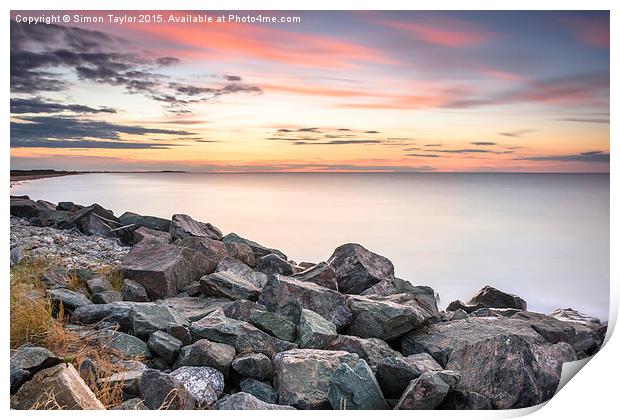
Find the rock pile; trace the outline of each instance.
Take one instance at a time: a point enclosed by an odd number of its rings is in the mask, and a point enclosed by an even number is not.
[[[524,299],[488,286],[476,293],[466,304],[458,300],[449,304],[446,311],[439,311],[433,289],[396,278],[391,261],[357,244],[340,245],[328,260],[316,264],[291,262],[284,253],[231,233],[226,235],[213,225],[179,214],[169,220],[127,212],[119,217],[98,205],[82,206],[71,203],[54,204],[11,196],[11,215],[55,234],[68,230],[96,242],[103,237],[128,248],[119,265],[124,280],[122,290],[117,292],[101,277],[88,278],[89,293],[80,293],[61,287],[49,287],[51,300],[63,303],[75,330],[85,330],[122,353],[141,356],[145,361],[108,381],[123,381],[125,400],[117,409],[439,409],[505,409],[531,406],[548,400],[556,390],[563,362],[591,355],[601,347],[606,325],[569,309],[546,315],[528,311]],[[103,408],[71,365],[66,365],[46,349],[25,346],[14,351],[11,360],[11,407],[22,409],[34,407],[33,397],[53,389],[66,408],[96,409]]]

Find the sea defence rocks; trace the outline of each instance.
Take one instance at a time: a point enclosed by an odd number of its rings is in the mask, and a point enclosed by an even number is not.
[[[518,296],[504,292],[490,286],[485,286],[472,297],[468,302],[469,306],[481,305],[482,307],[493,308],[511,308],[523,310],[527,310],[527,304],[523,299]]]
[[[293,274],[292,277],[297,280],[304,282],[310,282],[326,288],[338,291],[338,285],[335,271],[332,266],[325,262],[321,262],[300,272]]]
[[[190,237],[203,237],[218,240],[222,240],[223,237],[221,231],[217,228],[209,223],[198,222],[189,216],[184,214],[176,214],[172,216],[169,231],[174,241],[175,240]]]
[[[255,301],[261,292],[255,285],[232,272],[227,271],[223,271],[204,276],[200,280],[200,287],[203,293],[209,296],[221,297],[233,300],[242,299]]]
[[[257,243],[253,241],[242,237],[234,233],[230,233],[223,237],[222,240],[225,244],[232,243],[238,244],[242,244],[250,247],[252,250],[256,259],[263,257],[269,254],[274,254],[278,256],[284,260],[288,260],[287,259],[286,255],[282,252],[276,249],[266,247]]]
[[[141,215],[135,213],[129,212],[124,212],[119,218],[119,222],[123,225],[136,225],[143,228],[162,232],[168,232],[170,228],[170,220],[158,217]]]
[[[389,408],[387,404],[372,371],[366,362],[362,358],[352,367],[345,363],[341,363],[338,367],[332,374],[330,381],[330,387],[328,393],[328,399],[333,409],[342,409],[343,405],[346,410],[380,410]]]
[[[398,410],[429,410],[434,409],[439,406],[447,395],[451,388],[457,384],[460,378],[458,373],[446,370],[444,371],[433,371],[424,373],[420,377],[412,380],[394,408]]]
[[[10,391],[12,395],[27,381],[35,374],[41,370],[55,365],[61,363],[61,359],[57,358],[51,351],[41,347],[36,347],[22,346],[15,351],[11,356],[10,361]]]
[[[394,265],[386,258],[370,251],[358,244],[346,244],[338,247],[327,262],[335,269],[339,292],[349,294],[358,294],[372,286],[384,280],[393,278],[394,274]]]
[[[352,314],[346,303],[346,297],[336,291],[322,287],[313,283],[299,281],[289,277],[275,275],[270,277],[268,282],[263,289],[258,301],[269,310],[284,315],[297,324],[300,318],[302,309],[308,309],[317,313],[335,325],[339,329],[344,327],[351,322]]]
[[[271,404],[260,400],[254,396],[245,392],[239,392],[221,399],[213,407],[213,409],[220,410],[292,410],[296,408],[284,405]]]

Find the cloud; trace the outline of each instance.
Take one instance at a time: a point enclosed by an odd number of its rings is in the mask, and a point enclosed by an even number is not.
[[[470,142],[470,144],[480,146],[489,146],[498,144],[496,142],[482,141],[476,141],[474,142]]]
[[[610,48],[610,27],[609,12],[604,16],[593,16],[567,17],[560,20],[564,25],[573,35],[578,41],[587,46],[597,48]]]
[[[537,131],[533,129],[522,129],[518,130],[501,132],[498,133],[498,134],[506,137],[519,138],[525,137],[528,134],[535,131]]]
[[[438,147],[443,145],[440,143],[436,143],[434,144],[425,144],[424,147]]]
[[[381,140],[363,139],[352,139],[350,140],[342,140],[320,141],[321,142],[313,141],[297,141],[292,144],[299,145],[340,145],[363,144],[381,144],[382,142]]]
[[[28,99],[22,98],[11,98],[10,103],[10,112],[14,114],[54,113],[67,111],[75,113],[84,114],[109,113],[116,113],[116,110],[112,108],[106,107],[95,108],[83,105],[71,104],[64,104],[52,102],[39,98],[32,98]]]
[[[568,155],[560,155],[538,156],[523,157],[515,158],[515,160],[544,161],[578,162],[608,163],[610,162],[610,155],[608,152],[598,151],[589,151],[576,154]]]
[[[556,119],[556,121],[571,122],[586,123],[605,124],[609,124],[611,119],[607,118],[597,118],[577,117],[573,117],[571,118],[564,118]]]
[[[195,135],[196,133],[179,130],[171,130],[115,124],[97,120],[81,119],[70,117],[33,116],[19,118],[24,122],[11,121],[10,134],[11,148],[27,147],[84,148],[108,148],[121,149],[168,148],[174,144],[128,142],[121,139],[121,134],[140,136],[155,134],[182,136]]]
[[[303,127],[299,128],[290,127],[292,128],[279,128],[267,139],[271,140],[288,142],[295,146],[314,145],[349,145],[374,144],[392,147],[409,145],[412,143],[406,138],[382,138],[376,135],[381,133],[376,130],[359,130],[347,128],[335,128]],[[369,138],[370,133],[373,136]]]
[[[501,154],[509,154],[514,153],[511,151],[497,151],[486,149],[441,149],[437,150],[437,149],[430,150],[431,151],[439,153],[458,154],[482,153]]]
[[[408,153],[410,154],[406,154],[406,156],[418,157],[437,158],[441,157],[440,155],[434,154],[426,154]]]

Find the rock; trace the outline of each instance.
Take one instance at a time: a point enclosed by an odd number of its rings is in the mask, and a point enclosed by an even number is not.
[[[83,206],[77,205],[72,202],[68,201],[64,202],[59,202],[57,206],[57,210],[65,211],[70,212],[75,212],[83,208]]]
[[[570,345],[565,343],[549,344],[525,321],[503,318],[473,318],[436,324],[425,329],[409,334],[402,339],[403,355],[428,352],[446,369],[457,371],[462,375],[457,389],[480,394],[490,399],[494,408],[502,409],[526,407],[542,403],[553,395],[557,387],[561,372],[561,366],[564,361],[575,360],[576,356]]]
[[[118,324],[120,331],[129,331],[132,329],[130,316],[131,308],[136,305],[143,305],[146,303],[122,302],[116,302],[108,304],[93,304],[82,306],[73,311],[72,317],[73,321],[79,324],[87,325],[104,322],[110,324]]]
[[[91,294],[94,294],[102,292],[110,291],[115,290],[111,284],[104,275],[99,275],[93,277],[86,280],[87,287]]]
[[[138,398],[131,398],[116,406],[112,407],[112,410],[148,410],[142,399]]]
[[[316,313],[306,309],[302,309],[300,318],[299,333],[299,342],[300,348],[324,349],[327,345],[337,337],[336,327],[332,322],[328,321]]]
[[[327,262],[335,269],[339,292],[348,294],[358,294],[379,282],[386,279],[390,279],[394,277],[394,266],[387,258],[371,252],[359,244],[350,244],[338,246]]]
[[[152,303],[143,303],[138,305],[134,305],[131,309],[130,316],[133,333],[138,337],[148,339],[150,335],[156,331],[165,331],[174,326],[188,326],[190,322],[187,318],[180,314],[175,310],[164,305],[159,305]]]
[[[250,394],[244,392],[240,392],[225,397],[214,404],[213,409],[220,410],[291,410],[295,408],[282,405],[270,404],[262,401]]]
[[[168,334],[176,338],[181,342],[183,346],[187,346],[193,342],[193,338],[188,328],[184,326],[180,325],[174,325],[168,327],[166,331]]]
[[[295,279],[304,282],[311,282],[326,288],[338,291],[338,285],[336,278],[335,270],[326,262],[321,262],[315,265],[291,276]]]
[[[559,309],[551,313],[549,316],[559,320],[571,326],[575,329],[575,337],[572,343],[573,347],[581,359],[582,358],[593,355],[599,350],[605,338],[606,326],[601,323],[599,319],[590,317],[570,308],[566,309]]]
[[[76,223],[80,231],[88,235],[97,235],[110,237],[114,237],[116,235],[111,231],[122,226],[117,221],[106,218],[99,215],[94,212],[86,212]]]
[[[155,303],[169,307],[186,317],[191,321],[196,321],[213,312],[218,309],[227,308],[231,303],[228,299],[216,298],[207,298],[186,296],[184,297],[174,297],[156,301]]]
[[[134,233],[140,226],[133,224],[129,224],[131,225],[127,225],[114,228],[111,229],[106,236],[118,238],[121,243],[127,246],[132,246],[135,242],[134,237]]]
[[[241,243],[235,243],[229,242],[224,244],[229,256],[242,262],[250,267],[256,267],[256,258],[253,252],[251,247],[245,244]]]
[[[275,254],[268,254],[258,259],[256,265],[256,270],[264,273],[268,275],[272,275],[277,274],[288,276],[292,275],[294,273],[293,266],[284,259]]]
[[[173,376],[157,371],[159,370],[149,369],[143,373],[139,383],[140,394],[143,399],[145,405],[151,410],[164,409],[170,409],[175,410],[184,409],[189,410],[194,408],[196,401],[192,394],[190,394],[180,380]]]
[[[295,347],[294,343],[289,343],[270,336],[248,323],[229,318],[217,311],[202,319],[191,324],[190,329],[194,337],[203,338],[213,341],[230,345],[234,347],[238,353],[249,352],[257,352],[265,354],[270,357],[275,353]]]
[[[145,240],[159,242],[166,244],[172,243],[172,237],[169,232],[156,230],[144,227],[140,227],[132,231],[133,237],[133,244],[137,244]]]
[[[11,356],[10,361],[10,393],[12,395],[27,381],[35,374],[41,370],[48,368],[62,362],[62,360],[58,358],[50,351],[41,347],[22,346],[15,351]]]
[[[281,314],[287,317],[297,324],[299,321],[302,309],[308,309],[317,313],[329,321],[335,324],[338,329],[342,329],[351,322],[352,314],[346,304],[346,297],[336,291],[322,287],[310,282],[304,282],[288,277],[276,275],[270,277],[268,282],[263,289],[258,301],[266,307],[269,311]]]
[[[77,371],[72,365],[61,363],[49,368],[44,369],[35,374],[31,380],[24,384],[10,400],[11,409],[25,410],[30,409],[48,409],[59,408],[75,410],[92,409],[106,409],[96,397],[79,375]]]
[[[387,357],[403,357],[400,353],[394,350],[383,340],[375,338],[370,338],[366,339],[353,336],[339,335],[336,339],[332,340],[326,347],[327,350],[337,350],[355,354],[366,361],[373,370]]]
[[[206,366],[214,368],[220,371],[226,377],[228,377],[230,366],[235,356],[235,348],[226,344],[210,341],[206,339],[200,339],[193,344],[183,347],[176,362],[173,367],[188,366]]]
[[[193,297],[197,297],[201,295],[202,293],[200,289],[200,283],[197,281],[193,281],[188,284],[181,289],[181,293],[186,293],[188,296]]]
[[[281,340],[292,342],[295,340],[296,334],[296,326],[284,316],[272,312],[259,310],[254,310],[249,317],[249,322],[256,327],[265,332]]]
[[[92,304],[92,303],[84,294],[67,289],[61,288],[56,289],[51,289],[47,291],[54,305],[58,306],[61,302],[66,310],[72,311],[79,307]]]
[[[139,369],[135,369],[114,373],[108,377],[99,379],[98,383],[111,389],[115,389],[120,386],[122,389],[124,395],[134,397],[138,395],[140,391],[139,388],[140,381],[144,372],[148,369],[143,364]]]
[[[517,309],[509,308],[488,308],[482,307],[484,308],[477,309],[468,314],[469,316],[474,317],[510,317],[522,311]],[[461,310],[465,313],[467,311]]]
[[[483,308],[483,305],[479,304],[473,305],[468,305],[459,300],[457,300],[452,302],[447,306],[446,310],[452,312],[453,312],[460,309],[464,311],[469,314],[479,309]]]
[[[564,342],[571,344],[574,342],[576,333],[574,327],[564,322],[553,317],[547,316],[543,314],[525,311],[522,311],[512,316],[512,318],[522,320],[530,324],[531,327],[547,341],[553,344],[560,342]]]
[[[39,213],[46,209],[34,201],[29,199],[11,198],[10,203],[10,215],[18,217],[24,217],[28,218],[37,217]]]
[[[203,256],[203,262],[207,263],[207,268],[205,274],[213,273],[222,259],[228,256],[228,252],[223,242],[205,237],[197,237],[192,236],[174,241],[175,245],[189,248],[197,252]]]
[[[171,366],[177,358],[180,349],[182,345],[181,341],[174,337],[162,331],[155,331],[150,337],[147,344],[148,344],[149,349],[166,361]]]
[[[490,286],[485,286],[479,291],[468,301],[468,305],[481,305],[488,308],[511,308],[523,310],[527,310],[527,304],[523,299],[518,296],[504,292]]]
[[[133,247],[123,260],[122,265],[124,276],[142,285],[152,300],[176,296],[181,288],[193,281],[197,280],[208,271],[208,265],[200,254],[189,248],[166,244],[154,241],[143,241]]]
[[[388,407],[377,382],[368,364],[361,358],[352,368],[344,362],[332,373],[328,395],[329,401],[333,409],[342,409],[343,404],[346,410],[376,410],[387,409]]]
[[[458,380],[458,376],[455,372],[443,371],[436,372],[432,371],[421,374],[420,378],[413,379],[399,400],[395,408],[399,410],[431,410],[439,406],[450,390],[451,386],[455,385]]]
[[[234,233],[230,233],[223,237],[222,241],[225,243],[238,243],[243,244],[249,246],[252,250],[256,259],[257,259],[272,253],[278,255],[281,259],[288,260],[285,254],[278,250],[266,247],[259,244],[253,241],[244,238]]]
[[[119,218],[120,224],[127,225],[134,224],[144,228],[152,230],[168,232],[170,225],[170,220],[162,218],[151,216],[145,216],[130,212],[124,212]]]
[[[257,381],[270,380],[273,375],[271,359],[263,354],[259,353],[247,353],[239,356],[232,361],[232,368],[243,377],[256,379]],[[250,393],[258,397],[254,392],[244,391]]]
[[[331,407],[328,399],[328,395],[332,373],[343,363],[353,367],[360,358],[356,355],[345,352],[308,349],[296,349],[279,353],[273,358],[274,378],[274,384],[277,391],[280,404],[286,404],[301,409],[326,409]]]
[[[110,291],[106,291],[94,294],[91,298],[92,302],[96,304],[107,304],[123,300],[123,295],[117,291],[112,290]]]
[[[252,395],[258,399],[264,402],[272,404],[277,404],[278,400],[277,393],[273,387],[267,383],[255,379],[249,378],[245,378],[240,381],[240,388],[241,392],[247,393]]]
[[[224,390],[224,377],[221,372],[210,367],[205,367],[185,366],[171,372],[170,375],[178,380],[182,383],[184,387],[196,401],[199,407],[208,407],[215,403],[222,394]]]
[[[246,264],[232,257],[226,257],[221,260],[216,268],[216,272],[231,272],[248,281],[261,290],[268,281],[267,275],[261,272],[254,271]]]
[[[456,320],[465,319],[469,318],[469,314],[465,311],[462,309],[457,309],[456,311],[452,312],[448,319],[449,320]]]
[[[103,346],[114,350],[126,356],[133,358],[141,356],[147,358],[151,356],[147,343],[134,336],[119,331],[102,329],[98,331],[93,337],[96,340]]]
[[[145,288],[140,284],[134,281],[128,279],[124,279],[122,288],[121,292],[124,301],[141,302],[148,302],[149,298]]]
[[[170,224],[169,231],[172,236],[173,240],[181,239],[194,236],[195,237],[204,237],[217,240],[222,240],[223,237],[221,231],[209,223],[198,222],[189,216],[184,214],[176,214],[172,216],[172,220]]]
[[[37,200],[36,203],[40,205],[41,208],[52,211],[56,210],[56,205],[48,201],[42,200]]]
[[[411,355],[407,357],[400,356],[389,356],[378,362],[376,369],[376,378],[386,398],[400,398],[408,387],[411,381],[419,377],[424,373],[434,371],[444,370],[431,356],[425,353],[415,355]]]
[[[404,305],[391,301],[386,298],[379,296],[352,296],[346,301],[353,315],[351,324],[349,330],[350,334],[365,338],[373,337],[385,340],[392,340],[410,331],[419,327],[424,323],[425,319],[423,311],[418,307],[411,304]]]
[[[10,248],[10,263],[11,267],[18,264],[23,260],[24,256],[24,252],[22,248],[18,246],[17,246]]]
[[[488,410],[493,409],[491,402],[488,398],[474,392],[471,392],[459,390],[450,390],[446,396],[437,408],[447,410]]]
[[[240,299],[251,300],[256,300],[260,294],[260,290],[253,284],[232,272],[226,271],[211,274],[207,276],[203,276],[200,280],[201,291],[208,296],[222,297],[234,300]]]
[[[95,382],[100,376],[100,370],[95,361],[89,357],[85,357],[81,362],[78,367],[78,371],[80,375],[87,383],[87,384],[91,384]]]
[[[249,322],[251,316],[253,312],[258,311],[265,311],[267,310],[265,306],[252,301],[242,300],[238,300],[233,302],[228,306],[224,309],[224,313],[227,317],[235,319],[246,322]]]

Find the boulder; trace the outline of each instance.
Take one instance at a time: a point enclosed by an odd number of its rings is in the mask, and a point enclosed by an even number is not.
[[[101,346],[112,349],[121,354],[131,358],[140,357],[150,357],[151,355],[148,347],[146,343],[138,338],[132,335],[110,329],[101,329],[91,337],[101,344]]]
[[[190,331],[188,327],[180,325],[174,325],[168,327],[166,331],[168,334],[178,339],[182,344],[184,346],[191,344],[193,342],[193,338]]]
[[[315,312],[306,309],[302,309],[300,318],[299,331],[299,340],[298,340],[300,348],[324,349],[332,341],[337,337],[336,327],[332,322],[328,321]]]
[[[111,374],[110,376],[104,378],[96,379],[99,385],[108,387],[110,389],[117,389],[118,386],[122,387],[124,396],[131,396],[133,397],[139,395],[139,384],[143,374],[147,370],[146,366],[143,365],[136,369],[127,370]]]
[[[551,313],[549,316],[559,320],[571,326],[575,329],[575,336],[572,345],[580,358],[588,357],[596,353],[600,348],[605,338],[606,330],[606,325],[602,324],[599,319],[590,317],[575,310],[570,308],[566,309],[559,309]]]
[[[229,305],[223,309],[225,316],[245,322],[249,322],[252,314],[256,311],[265,311],[267,310],[265,306],[261,304],[254,302],[246,300],[236,300]]]
[[[510,308],[489,308],[484,307],[475,310],[468,314],[469,316],[474,317],[511,317],[517,313],[522,312],[518,309]],[[464,310],[460,310],[464,312]]]
[[[266,247],[255,242],[244,238],[234,233],[230,233],[223,237],[222,241],[225,243],[238,243],[243,244],[249,246],[252,250],[256,259],[257,259],[272,253],[278,255],[281,259],[288,260],[285,254],[278,250]]]
[[[22,346],[15,351],[11,356],[10,361],[10,394],[12,395],[27,381],[35,374],[41,370],[51,367],[62,362],[62,360],[58,358],[50,351],[42,347],[28,346]]]
[[[57,210],[65,211],[70,212],[75,212],[83,208],[83,206],[75,204],[75,203],[68,201],[64,202],[59,202],[57,206]]]
[[[232,368],[243,377],[252,378],[259,381],[270,380],[273,375],[271,359],[263,354],[259,353],[246,353],[239,356],[232,361]],[[256,396],[253,392],[248,392],[250,393]]]
[[[176,338],[162,331],[155,331],[150,337],[147,344],[150,350],[154,353],[159,356],[171,366],[177,358],[180,349],[182,345],[182,342]]]
[[[166,231],[162,231],[151,229],[144,227],[139,227],[133,231],[133,244],[137,244],[141,242],[146,240],[164,243],[164,244],[168,244],[172,242],[172,236]]]
[[[187,318],[180,314],[175,310],[163,305],[159,305],[152,303],[143,303],[139,305],[133,305],[130,312],[130,317],[133,333],[138,337],[148,339],[150,335],[156,331],[165,331],[174,326],[188,326],[190,322]]]
[[[110,291],[115,290],[111,284],[105,276],[101,275],[96,276],[86,280],[87,286],[91,294],[94,294],[102,292]]]
[[[462,376],[457,389],[482,395],[490,400],[494,408],[502,409],[526,407],[542,403],[553,395],[559,382],[562,362],[575,360],[576,355],[568,343],[550,344],[525,321],[501,317],[503,318],[473,318],[436,324],[425,329],[411,333],[404,337],[401,344],[404,355],[426,352],[430,354],[445,368],[459,372]]]
[[[101,229],[100,233],[105,235],[112,229],[121,226],[117,219],[114,215],[112,211],[108,210],[97,204],[95,204],[81,208],[75,212],[71,212],[68,218],[59,224],[60,229],[70,229],[75,227],[79,229],[81,232],[89,234],[88,232],[92,229]],[[96,218],[92,218],[91,215],[99,216]]]
[[[268,282],[263,289],[258,301],[270,311],[286,316],[298,325],[302,309],[308,309],[315,312],[336,325],[339,330],[351,323],[352,315],[346,304],[346,297],[338,292],[309,282],[304,282],[288,277],[276,275],[270,277]]]
[[[220,311],[216,311],[200,320],[192,323],[190,329],[194,337],[203,338],[213,341],[230,345],[234,347],[238,353],[247,352],[257,352],[265,354],[270,357],[277,352],[286,350],[296,347],[293,343],[286,342],[273,337],[262,331],[250,324],[245,322],[226,317]]]
[[[113,228],[108,232],[106,236],[111,237],[117,238],[123,245],[130,246],[135,243],[134,237],[134,233],[139,227],[138,225],[133,224],[127,225]]]
[[[401,397],[412,380],[420,377],[423,373],[444,370],[430,355],[421,352],[420,354],[412,355],[406,357],[400,356],[389,356],[379,361],[376,367],[376,378],[386,398],[397,399]]]
[[[485,286],[479,291],[468,301],[468,305],[481,305],[488,308],[511,308],[523,310],[527,310],[527,303],[523,299],[516,295],[507,293],[490,286]]]
[[[139,391],[145,405],[152,410],[162,409],[183,410],[192,410],[197,402],[193,395],[189,393],[181,381],[172,375],[166,374],[154,369],[148,369],[143,373],[139,382]]]
[[[422,374],[419,378],[412,380],[396,405],[395,409],[402,410],[432,410],[439,406],[450,390],[458,381],[459,377],[456,372],[446,371],[431,371]]]
[[[242,262],[250,267],[255,267],[256,263],[256,258],[253,252],[251,247],[242,243],[238,243],[228,242],[224,244],[229,256]]]
[[[213,405],[213,409],[220,410],[291,410],[295,408],[289,406],[270,404],[260,400],[252,395],[244,392],[240,392],[224,397]]]
[[[292,275],[294,279],[304,282],[310,282],[326,288],[338,291],[338,284],[336,280],[336,274],[334,268],[326,262],[320,262],[318,264]]]
[[[261,290],[269,279],[265,273],[254,271],[247,265],[241,261],[229,256],[221,260],[216,268],[215,272],[231,272],[248,281]]]
[[[391,340],[399,337],[408,332],[421,326],[425,320],[424,313],[416,304],[400,304],[381,296],[376,296],[352,296],[346,301],[352,313],[352,321],[349,330],[350,334],[365,338],[373,337],[385,340]]]
[[[148,410],[148,409],[141,398],[132,398],[127,400],[122,402],[122,403],[111,408],[113,410]]]
[[[189,248],[202,255],[204,261],[203,262],[207,267],[205,274],[213,273],[222,259],[228,256],[228,252],[223,242],[206,237],[199,237],[192,236],[174,241],[175,245]]]
[[[270,275],[278,274],[286,276],[290,276],[294,273],[293,266],[287,261],[279,256],[275,254],[268,254],[258,259],[256,265],[256,270],[264,273],[269,276]]]
[[[57,307],[61,302],[65,310],[72,311],[79,307],[92,304],[92,302],[84,294],[67,289],[61,288],[53,289],[47,290],[53,304]]]
[[[228,299],[216,298],[210,298],[183,296],[173,297],[156,301],[155,303],[166,306],[176,311],[187,318],[191,321],[196,321],[213,312],[218,309],[227,308],[231,303]]]
[[[386,258],[370,251],[358,244],[349,243],[338,247],[329,259],[328,262],[335,270],[339,291],[347,294],[358,294],[372,286],[386,279],[390,279],[394,277],[394,265]]]
[[[227,298],[233,300],[243,299],[256,301],[261,291],[255,285],[230,271],[223,271],[204,276],[199,280],[202,292],[206,295],[211,296]]]
[[[94,212],[87,212],[76,223],[81,232],[88,235],[96,235],[110,237],[116,237],[114,230],[122,226],[117,221],[106,218],[99,215]]]
[[[375,338],[368,338],[366,339],[353,336],[344,335],[340,335],[327,345],[326,349],[342,351],[355,354],[366,361],[373,371],[386,357],[403,357],[400,353],[393,349],[383,340]]]
[[[132,308],[137,305],[144,305],[147,303],[121,302],[114,302],[109,304],[92,304],[79,307],[72,313],[72,320],[78,324],[89,325],[99,323],[106,323],[110,325],[118,325],[120,331],[130,331],[132,327],[131,322],[130,313]]]
[[[15,198],[11,197],[10,202],[10,215],[18,217],[30,218],[37,217],[40,212],[46,209],[34,201],[29,199]]]
[[[473,392],[458,390],[453,390],[449,391],[449,392],[437,408],[437,409],[448,410],[489,410],[493,409],[490,399],[480,394]]]
[[[95,396],[74,367],[70,364],[61,363],[54,366],[41,370],[34,375],[32,379],[24,384],[10,400],[11,409],[25,410],[34,409],[61,409],[77,410],[106,409],[103,405]]]
[[[462,310],[469,314],[473,312],[482,308],[483,308],[483,305],[479,304],[474,305],[470,305],[466,304],[459,300],[457,300],[452,302],[446,307],[447,312],[448,311],[453,312],[457,310]]]
[[[576,335],[575,328],[569,324],[555,318],[543,314],[526,311],[521,311],[511,317],[514,319],[522,320],[530,324],[531,327],[547,341],[553,344],[560,342],[563,342],[573,344]]]
[[[15,246],[10,249],[10,266],[12,267],[15,265],[19,264],[23,259],[25,255],[24,252],[23,248],[19,246]]]
[[[456,311],[452,312],[449,313],[448,319],[449,321],[453,320],[466,319],[470,316],[467,312],[462,309],[457,309]]]
[[[208,264],[200,254],[189,248],[176,246],[155,241],[143,241],[133,247],[129,253],[123,258],[122,269],[125,278],[135,281],[143,286],[152,300],[176,296],[181,288],[193,281],[197,280],[208,271]]]
[[[250,323],[261,330],[281,340],[292,342],[295,340],[296,334],[296,326],[284,316],[272,312],[259,310],[253,310],[249,318],[249,323]]]
[[[327,409],[331,407],[328,398],[331,377],[334,371],[343,363],[351,367],[356,366],[359,356],[345,352],[308,349],[295,349],[279,353],[273,358],[274,378],[274,384],[278,394],[279,403],[289,405],[299,409]]]
[[[208,407],[215,403],[222,394],[224,390],[224,377],[220,371],[209,367],[184,366],[171,372],[170,375],[178,380],[195,400],[199,407]]]
[[[380,388],[368,364],[362,358],[352,367],[345,363],[341,363],[339,367],[332,373],[328,395],[328,399],[333,409],[342,409],[353,410],[375,410],[388,409],[388,406],[384,398]]]
[[[249,378],[245,378],[240,381],[240,387],[241,392],[247,393],[252,395],[258,399],[264,402],[272,404],[277,404],[278,400],[277,392],[275,390],[270,384],[255,379]]]
[[[152,230],[168,232],[170,227],[170,220],[158,217],[140,215],[135,213],[129,212],[124,212],[119,218],[119,222],[123,225],[127,225],[134,224],[144,228]]]
[[[145,288],[140,284],[134,281],[127,279],[123,279],[123,285],[121,290],[122,296],[124,301],[141,302],[148,302],[149,298]]]
[[[173,367],[190,366],[207,366],[216,369],[222,373],[227,378],[229,373],[229,368],[235,356],[235,348],[229,345],[210,341],[206,339],[200,339],[193,344],[183,347],[180,351],[179,356]]]
[[[94,294],[91,298],[93,304],[107,304],[123,300],[123,296],[122,293],[114,290],[106,291]]]
[[[204,237],[217,240],[222,240],[223,237],[221,231],[209,223],[198,222],[189,216],[184,214],[176,214],[172,216],[172,220],[170,224],[169,231],[172,236],[173,240],[181,239],[189,237]]]

